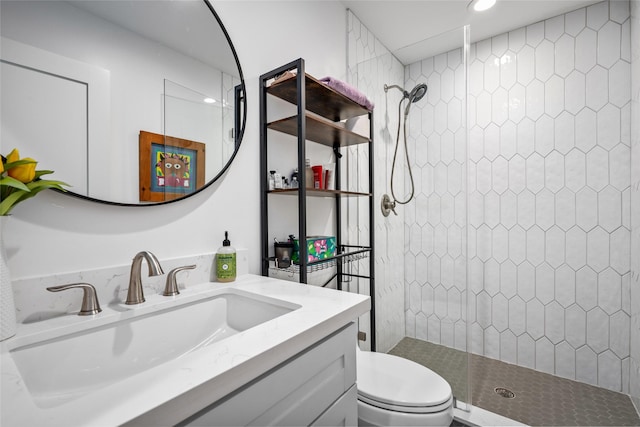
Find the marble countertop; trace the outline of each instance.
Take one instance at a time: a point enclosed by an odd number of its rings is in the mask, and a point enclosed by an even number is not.
[[[352,321],[370,309],[370,299],[366,296],[247,274],[230,283],[203,283],[189,287],[176,297],[169,299],[153,295],[136,311],[124,311],[117,306],[107,305],[99,315],[86,318],[71,314],[31,324],[19,324],[16,336],[0,343],[0,365],[2,380],[0,392],[0,424],[4,427],[41,425],[56,426],[166,425],[173,425],[241,387]],[[281,300],[301,307],[279,317],[217,342],[198,349],[185,355],[110,384],[92,390],[72,400],[49,407],[38,406],[24,383],[12,358],[11,351],[39,342],[104,326],[128,317],[145,316],[174,304],[210,297],[228,287]],[[170,331],[158,331],[158,339],[166,339]],[[43,364],[55,365],[54,361],[41,360]]]

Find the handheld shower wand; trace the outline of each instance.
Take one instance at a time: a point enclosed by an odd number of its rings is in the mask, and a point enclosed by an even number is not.
[[[411,192],[409,198],[404,201],[398,200],[394,192],[394,178],[396,161],[400,137],[400,122],[398,128],[396,139],[396,143],[392,165],[390,188],[393,200],[385,193],[381,206],[382,212],[385,217],[392,211],[397,215],[395,211],[396,203],[401,204],[407,204],[414,198],[415,188],[412,172],[407,145],[406,128],[407,118],[412,104],[419,101],[426,95],[428,88],[426,84],[420,83],[409,92],[405,89],[397,85],[384,85],[385,94],[390,88],[398,89],[403,95],[398,105],[398,123],[400,121],[402,102],[406,99],[409,101],[406,106],[404,111],[403,130],[403,134],[405,153],[405,157],[409,174],[411,186]]]

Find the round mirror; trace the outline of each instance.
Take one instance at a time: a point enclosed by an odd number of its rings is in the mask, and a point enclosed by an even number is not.
[[[73,195],[101,202],[126,205],[145,205],[171,202],[195,194],[217,180],[231,163],[240,145],[246,120],[246,105],[243,76],[235,50],[217,14],[207,0],[132,0],[60,1],[2,0],[0,4],[1,106],[1,127],[2,154],[16,147],[22,156],[37,159],[39,169],[53,170],[52,179],[67,182]]]

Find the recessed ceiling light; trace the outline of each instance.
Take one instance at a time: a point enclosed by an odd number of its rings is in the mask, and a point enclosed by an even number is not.
[[[206,104],[207,103],[211,104],[217,102],[212,98],[206,98],[203,100]]]
[[[494,6],[496,2],[496,0],[473,0],[467,7],[477,12],[479,12],[487,10]]]

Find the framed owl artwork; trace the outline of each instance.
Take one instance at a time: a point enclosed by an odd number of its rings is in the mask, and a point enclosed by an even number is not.
[[[204,186],[205,178],[205,144],[175,137],[140,130],[139,139],[139,171],[140,201],[147,201],[158,202],[178,199],[196,191]]]

